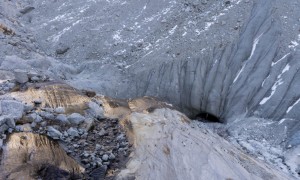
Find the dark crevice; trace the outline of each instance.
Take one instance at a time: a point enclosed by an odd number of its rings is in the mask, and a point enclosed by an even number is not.
[[[192,119],[197,119],[197,120],[205,122],[218,123],[222,123],[222,122],[219,117],[214,115],[210,113],[204,112],[202,112],[198,114]]]

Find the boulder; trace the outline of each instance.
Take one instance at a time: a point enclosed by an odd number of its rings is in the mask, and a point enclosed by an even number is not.
[[[5,124],[4,124],[0,126],[0,131],[1,135],[3,133],[5,133],[5,131],[7,131],[9,127]]]
[[[28,76],[27,75],[27,71],[18,69],[16,70],[14,70],[14,74],[17,82],[22,84],[28,82],[29,80]]]
[[[54,112],[60,114],[65,113],[65,108],[63,107],[58,107],[54,109]]]
[[[64,114],[60,114],[56,116],[55,120],[56,120],[62,123],[66,124],[70,124],[70,122],[68,120],[67,116]]]
[[[60,139],[62,137],[62,133],[58,130],[51,126],[48,126],[47,129],[47,135],[53,138],[54,139]]]
[[[19,119],[23,116],[24,106],[22,103],[14,100],[2,100],[1,102],[0,100],[2,112],[2,115],[7,115],[15,119],[15,120]]]
[[[25,132],[32,132],[32,129],[31,124],[26,124],[22,125],[18,125],[14,128],[18,131]]]
[[[68,129],[67,132],[70,136],[75,137],[79,137],[79,134],[77,129],[72,127]]]
[[[94,125],[94,119],[92,118],[86,118],[80,127],[82,128],[87,132],[91,130],[91,129]]]
[[[104,117],[104,116],[103,112],[104,114],[103,108],[98,105],[98,104],[94,102],[90,102],[89,101],[88,106],[89,110],[88,108],[87,113],[91,116],[95,118],[100,119]]]
[[[83,122],[84,122],[85,119],[86,118],[78,113],[72,113],[72,114],[68,116],[68,119],[71,124],[73,124],[77,125]]]

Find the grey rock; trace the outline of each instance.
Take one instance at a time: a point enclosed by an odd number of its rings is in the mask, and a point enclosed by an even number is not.
[[[28,82],[29,80],[27,75],[27,71],[18,69],[16,70],[14,70],[14,74],[17,82],[22,84]]]
[[[86,118],[84,121],[84,123],[82,123],[81,127],[87,132],[91,130],[91,129],[94,125],[94,119],[92,118]]]
[[[52,108],[43,108],[42,110],[46,112],[53,113],[54,113],[54,109]]]
[[[28,104],[24,105],[24,111],[27,112],[32,111],[34,108],[35,107],[31,104]]]
[[[60,139],[62,137],[62,133],[58,130],[51,126],[48,126],[47,129],[47,135],[53,138],[54,139]]]
[[[100,132],[98,132],[99,137],[100,136],[103,136],[107,134],[107,132],[103,129],[105,128],[101,128]]]
[[[78,125],[79,124],[83,122],[84,122],[85,118],[86,117],[84,117],[78,113],[74,113],[68,116],[69,123],[70,122],[72,124]]]
[[[45,121],[41,122],[41,126],[44,127],[48,126],[47,125],[47,123],[48,122]]]
[[[104,161],[108,161],[109,157],[107,154],[104,154],[102,157],[103,162]]]
[[[116,158],[114,154],[112,153],[110,153],[109,158],[110,160],[114,160]]]
[[[1,107],[2,111],[2,115],[7,115],[14,118],[15,119],[19,119],[23,116],[24,106],[23,104],[17,101],[11,100],[0,100]]]
[[[57,115],[55,119],[58,121],[59,121],[65,124],[70,124],[70,122],[68,120],[67,116],[64,114],[60,114],[58,115]]]
[[[29,122],[33,122],[36,121],[41,122],[42,120],[42,119],[38,114],[34,113],[31,113],[26,116],[29,121]]]
[[[56,50],[56,54],[61,55],[66,53],[70,48],[68,47],[62,47]]]
[[[88,103],[88,107],[89,109],[87,110],[88,114],[92,115],[91,116],[99,119],[104,117],[103,110],[103,108],[99,106],[100,105],[96,103],[92,101]]]
[[[9,82],[7,85],[9,89],[13,89],[16,85],[15,83]]]
[[[0,133],[3,133],[9,129],[9,127],[5,124],[4,124],[0,126]]]
[[[63,107],[58,107],[54,109],[54,112],[60,114],[65,113],[65,108]]]
[[[26,124],[22,125],[18,125],[14,128],[18,131],[25,132],[32,132],[32,129],[31,124]]]
[[[28,7],[25,7],[19,11],[21,12],[19,13],[26,14],[35,9],[35,8],[31,6],[26,6]]]
[[[68,129],[67,132],[70,136],[75,137],[79,137],[79,134],[77,129],[72,127]]]
[[[95,149],[97,151],[101,150],[102,146],[100,144],[96,144]]]
[[[39,115],[46,119],[51,120],[55,120],[55,115],[49,112],[42,111],[38,114],[41,114]]]
[[[0,139],[0,149],[2,149],[3,145],[3,139]]]
[[[40,78],[36,76],[34,76],[30,78],[31,81],[36,82],[40,81]]]
[[[107,166],[105,165],[102,166],[93,170],[90,174],[90,175],[92,178],[93,179],[104,179],[106,174],[107,168]]]
[[[36,122],[32,122],[31,125],[32,128],[35,128],[37,124]]]
[[[9,128],[15,128],[16,124],[14,119],[10,117],[7,117],[6,120],[6,124],[7,124]]]

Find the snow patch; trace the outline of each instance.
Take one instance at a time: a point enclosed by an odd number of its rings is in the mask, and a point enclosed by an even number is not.
[[[300,97],[296,102],[287,109],[286,113],[289,113],[294,107],[295,106],[300,102]]]
[[[255,51],[256,47],[259,42],[260,38],[263,34],[263,33],[260,35],[254,40],[251,52],[250,57],[247,59],[251,59]]]
[[[240,70],[234,80],[233,83],[237,82],[236,81],[239,77],[242,71],[244,70],[246,63],[245,63]]]
[[[274,84],[271,89],[272,91],[270,95],[270,96],[263,98],[261,102],[258,104],[262,105],[264,104],[275,94],[277,87],[284,83],[284,82],[281,77],[282,77],[283,74],[289,70],[290,66],[291,65],[287,64],[282,71],[281,74],[278,75],[277,78],[278,79]]]
[[[177,29],[177,25],[175,26],[169,31],[169,35],[173,35],[174,34],[176,29]]]
[[[287,53],[287,54],[282,57],[282,58],[275,62],[274,63],[273,61],[271,66],[274,66],[275,65],[287,57],[290,53]]]

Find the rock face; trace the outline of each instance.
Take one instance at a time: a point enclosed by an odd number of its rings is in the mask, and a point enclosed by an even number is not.
[[[58,143],[50,140],[45,136],[28,133],[15,133],[10,135],[6,143],[3,147],[3,151],[0,170],[0,176],[9,179],[18,179],[21,177],[25,179],[31,179],[44,178],[47,174],[57,178],[71,178],[73,174],[75,175],[84,172],[84,168],[79,165],[75,160],[71,159],[59,145]],[[64,175],[63,177],[59,176]]]

